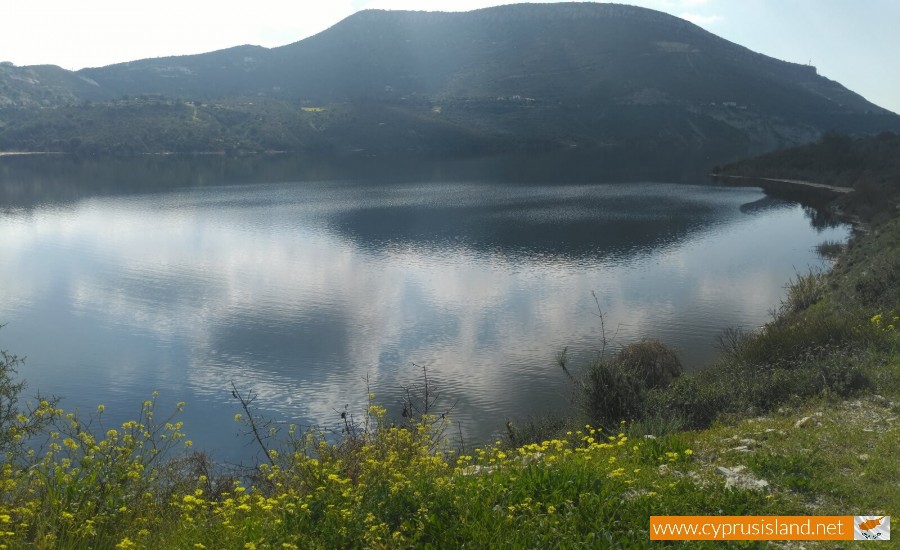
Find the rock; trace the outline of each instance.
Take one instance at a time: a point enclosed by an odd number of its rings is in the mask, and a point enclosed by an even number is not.
[[[750,448],[749,447],[745,445],[740,446],[730,449],[731,451],[742,452],[751,452]]]
[[[765,480],[754,477],[752,474],[745,473],[746,468],[743,466],[736,466],[732,468],[728,468],[723,466],[717,466],[715,472],[725,477],[726,481],[726,488],[736,487],[754,490],[761,490],[767,488],[770,484]]]
[[[813,425],[812,417],[807,416],[799,420],[794,424],[794,429],[798,429],[802,428]]]
[[[761,479],[751,477],[748,483],[750,484],[746,487],[753,489],[761,490],[767,488],[769,485],[768,481]]]
[[[731,476],[736,474],[731,470],[730,469],[723,466],[717,466],[715,470],[716,472],[717,473],[726,477],[727,477]]]
[[[869,460],[869,455],[864,453],[865,454],[862,454],[858,455],[858,459],[863,462],[865,462]]]
[[[521,462],[526,464],[543,461],[544,457],[544,453],[538,452],[534,452],[536,453],[529,454],[521,457],[517,457]]]
[[[495,471],[497,466],[495,466],[470,465],[460,471],[460,475],[466,476],[471,475],[476,475],[488,473]]]
[[[744,438],[746,439],[741,439],[740,442],[741,444],[750,447],[754,446],[758,443],[754,440],[749,438]]]
[[[680,478],[684,476],[685,474],[675,469],[671,468],[667,464],[663,464],[658,467],[658,471],[660,475],[672,475],[673,477]]]

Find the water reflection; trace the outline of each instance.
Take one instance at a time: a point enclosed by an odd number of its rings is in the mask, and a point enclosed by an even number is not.
[[[610,331],[620,345],[650,334],[676,346],[689,367],[712,359],[716,334],[725,326],[757,327],[781,296],[783,283],[798,269],[818,261],[811,248],[823,239],[843,239],[844,229],[813,230],[798,204],[766,198],[759,190],[647,183],[611,185],[400,181],[389,185],[349,180],[255,184],[179,185],[161,173],[136,177],[147,182],[120,193],[113,182],[98,182],[105,191],[57,197],[32,191],[29,201],[11,202],[0,218],[0,319],[10,324],[2,331],[3,347],[29,356],[26,375],[35,389],[65,396],[64,404],[89,409],[104,401],[108,414],[126,418],[154,388],[172,403],[187,400],[186,426],[197,444],[236,459],[249,452],[232,440],[230,382],[259,393],[258,403],[269,413],[306,422],[331,423],[338,408],[363,404],[367,385],[389,406],[399,402],[401,388],[417,382],[422,364],[465,424],[468,438],[483,439],[509,416],[539,414],[564,402],[569,389],[552,361],[556,351],[568,345],[578,361],[592,357],[600,340],[590,291],[596,291]],[[34,179],[1,186],[4,201],[43,180]],[[45,188],[66,188],[60,172]],[[153,187],[153,177],[169,183]]]

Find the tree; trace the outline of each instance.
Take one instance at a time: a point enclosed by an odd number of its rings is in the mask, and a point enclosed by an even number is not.
[[[41,432],[53,418],[56,399],[44,399],[38,396],[36,406],[21,402],[21,397],[26,387],[25,381],[16,381],[17,370],[25,360],[4,350],[0,350],[0,453],[10,460],[16,457],[31,437]]]

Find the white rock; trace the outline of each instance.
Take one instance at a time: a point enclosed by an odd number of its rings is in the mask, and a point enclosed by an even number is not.
[[[754,490],[766,489],[769,485],[767,480],[759,479],[748,473],[744,473],[745,467],[741,466],[730,468],[718,466],[715,471],[726,478],[726,488],[736,487]]]
[[[797,429],[805,427],[812,424],[812,417],[807,416],[799,420],[794,424],[794,428]]]

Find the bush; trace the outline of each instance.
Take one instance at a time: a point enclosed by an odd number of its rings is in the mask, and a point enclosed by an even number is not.
[[[676,378],[682,374],[683,370],[681,362],[673,351],[658,340],[652,339],[645,339],[639,342],[631,344],[622,349],[616,357],[616,361],[625,369],[634,373],[643,381],[647,388],[665,388]]]
[[[819,244],[815,247],[817,254],[824,259],[831,261],[835,261],[842,254],[846,247],[846,245],[838,241],[828,240]]]
[[[15,461],[20,458],[30,438],[42,432],[51,420],[41,412],[54,406],[57,399],[45,399],[38,396],[39,405],[35,406],[21,401],[22,393],[26,387],[25,382],[16,382],[17,368],[23,364],[24,359],[0,349],[0,456],[5,456],[7,462]]]
[[[874,308],[879,307],[890,308],[900,305],[900,260],[900,255],[895,253],[876,257],[871,259],[867,269],[862,270],[855,282],[854,289],[858,299],[863,304]]]
[[[826,287],[826,280],[825,273],[812,270],[806,274],[796,274],[795,278],[790,280],[785,288],[787,292],[785,299],[781,303],[781,312],[786,314],[802,312],[819,301],[824,295]]]
[[[613,360],[598,359],[588,367],[582,383],[583,407],[589,421],[605,428],[610,428],[625,420],[633,421],[643,419],[647,411],[647,392],[663,390],[682,374],[683,369],[680,361],[673,351],[658,340],[645,339],[622,348]]]
[[[678,378],[667,390],[651,392],[646,407],[654,416],[671,416],[683,419],[685,428],[691,429],[709,426],[718,415],[734,405],[734,388],[730,377],[724,376],[718,370],[708,369],[702,373]]]
[[[766,325],[757,333],[741,337],[736,343],[731,355],[733,359],[746,365],[765,365],[802,356],[809,351],[826,347],[846,347],[855,342],[868,337],[858,329],[859,323],[846,311],[838,311],[823,301],[796,313],[783,314],[773,322]]]
[[[606,429],[611,429],[618,425],[620,421],[638,419],[644,416],[647,390],[646,384],[636,372],[627,368],[618,360],[608,361],[598,359],[588,368],[584,383],[584,408],[590,422]]]
[[[750,364],[730,359],[695,374],[677,379],[668,389],[649,392],[646,404],[646,415],[683,419],[687,428],[706,428],[721,414],[750,415],[764,413],[790,401],[801,400],[814,396],[831,394],[846,397],[872,385],[860,366],[871,361],[861,354],[836,347],[822,346],[805,350],[802,354],[763,364]]]
[[[13,379],[16,374],[16,369],[22,361],[17,356],[10,354],[5,351],[0,351],[0,452],[6,452],[20,439],[18,427],[21,423],[18,419],[20,412],[19,397],[25,386],[24,382],[15,382]]]
[[[507,420],[506,427],[506,442],[509,446],[514,447],[555,439],[566,432],[568,428],[574,424],[573,420],[569,418],[550,415],[551,416],[530,416],[515,422]]]

